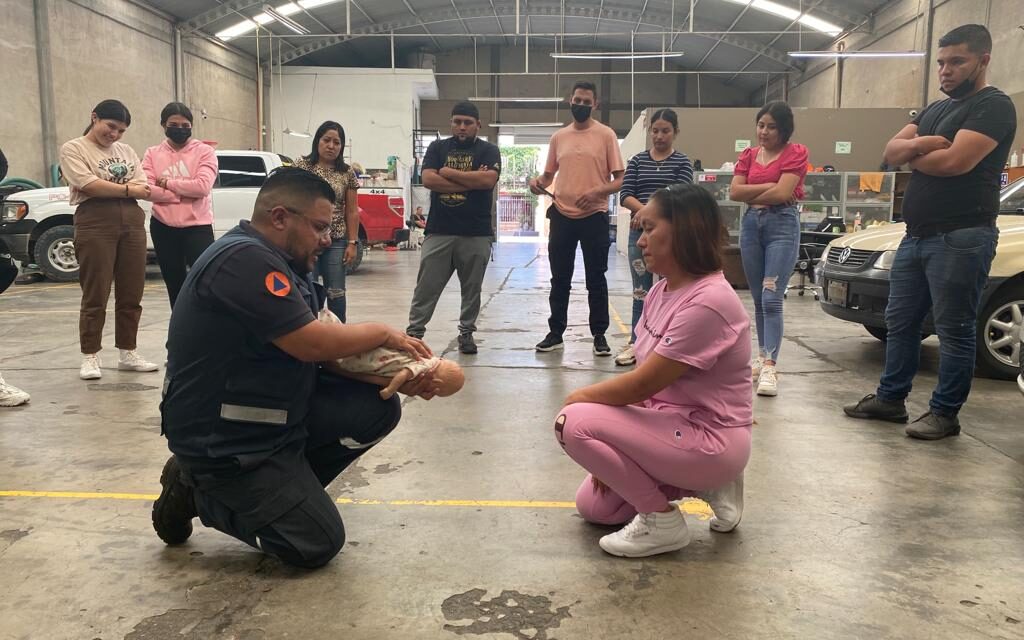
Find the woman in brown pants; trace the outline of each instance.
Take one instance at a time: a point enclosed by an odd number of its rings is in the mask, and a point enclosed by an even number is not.
[[[145,214],[137,203],[137,199],[150,199],[150,190],[138,156],[130,146],[119,141],[132,121],[128,109],[118,100],[105,100],[96,106],[91,115],[91,122],[84,135],[67,142],[61,148],[60,163],[63,174],[71,187],[70,203],[77,206],[74,218],[74,245],[79,264],[82,295],[79,323],[81,349],[84,357],[79,376],[87,381],[102,377],[99,355],[111,283],[115,288],[115,345],[121,351],[117,369],[144,372],[156,371],[158,366],[145,360],[135,351],[145,277],[146,251]]]

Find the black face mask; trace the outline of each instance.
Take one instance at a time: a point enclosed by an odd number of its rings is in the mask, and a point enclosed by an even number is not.
[[[977,79],[980,74],[981,64],[979,63],[974,72],[970,75],[961,83],[949,91],[939,88],[943,93],[955,100],[963,99],[974,91]]]
[[[166,136],[173,142],[180,145],[186,142],[191,136],[191,128],[169,127],[164,129]]]
[[[591,115],[593,107],[589,105],[577,104],[571,104],[570,109],[575,122],[582,123],[589,119]]]

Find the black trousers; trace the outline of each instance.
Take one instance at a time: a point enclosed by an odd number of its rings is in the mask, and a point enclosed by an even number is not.
[[[165,283],[172,309],[189,269],[208,246],[214,242],[213,225],[204,225],[185,227],[173,227],[160,222],[155,216],[151,216],[150,231],[158,263]]]
[[[341,550],[345,540],[344,526],[336,505],[325,489],[345,468],[385,437],[396,427],[401,415],[400,402],[397,395],[386,401],[379,397],[379,386],[321,374],[306,424],[308,437],[275,452],[254,468],[230,473],[210,471],[181,460],[185,482],[193,486],[197,510],[203,524],[216,529],[295,566],[313,568],[326,564]]]
[[[551,278],[549,331],[561,337],[566,329],[571,287],[575,264],[577,243],[581,246],[584,260],[586,287],[588,291],[589,315],[589,324],[592,335],[603,335],[609,327],[608,290],[606,275],[610,245],[608,213],[599,212],[582,219],[567,218],[552,204],[547,213],[550,223],[548,249]]]

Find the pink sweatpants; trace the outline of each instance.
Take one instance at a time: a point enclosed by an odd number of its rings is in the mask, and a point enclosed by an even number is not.
[[[618,524],[628,521],[639,512],[646,513],[664,510],[670,501],[726,485],[741,474],[749,458],[751,443],[751,427],[711,428],[690,422],[678,413],[633,405],[620,407],[592,403],[576,403],[563,408],[555,422],[556,437],[568,455],[590,473],[576,492],[576,504],[579,512],[587,521],[603,524]],[[592,477],[596,477],[609,488],[602,491],[593,489]]]

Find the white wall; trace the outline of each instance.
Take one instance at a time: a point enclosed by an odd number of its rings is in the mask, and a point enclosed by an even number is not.
[[[271,80],[270,96],[269,137],[272,150],[294,158],[309,154],[312,140],[282,134],[284,127],[313,134],[322,121],[335,120],[344,126],[348,143],[345,156],[367,168],[386,168],[388,156],[397,156],[401,166],[412,167],[412,130],[416,127],[415,116],[421,97],[436,97],[436,84],[431,70],[312,67],[286,67],[281,77],[275,72]]]

